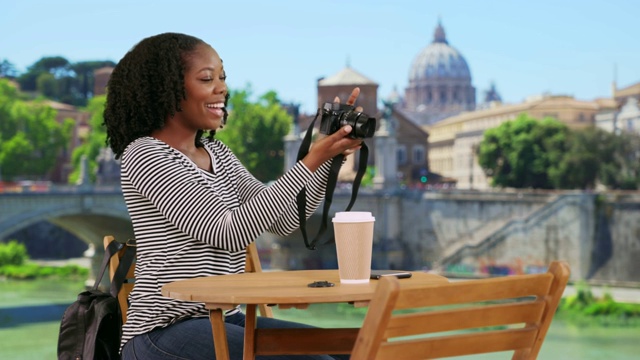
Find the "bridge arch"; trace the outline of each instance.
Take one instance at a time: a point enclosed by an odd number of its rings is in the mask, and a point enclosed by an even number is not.
[[[102,237],[106,234],[113,234],[120,237],[129,237],[133,235],[127,210],[120,191],[103,193],[97,192],[72,193],[61,192],[10,194],[0,194],[0,240],[13,233],[41,221],[48,221],[68,231],[87,243],[102,246]]]
[[[95,255],[91,257],[91,267],[92,273],[88,282],[92,282],[98,269],[104,252],[102,242],[103,237],[108,234],[124,240],[133,237],[133,231],[127,209],[120,191],[90,191],[78,189],[74,191],[54,191],[39,193],[8,193],[0,194],[0,240],[16,232],[42,221],[47,221],[67,231],[86,243],[94,250]]]

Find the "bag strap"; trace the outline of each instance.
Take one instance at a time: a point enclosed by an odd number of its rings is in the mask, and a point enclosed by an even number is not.
[[[321,225],[318,232],[313,240],[309,243],[306,228],[306,190],[303,186],[296,199],[297,203],[299,226],[302,233],[305,245],[309,250],[317,250],[316,244],[319,239],[327,229],[328,217],[332,201],[333,195],[337,182],[337,178],[344,159],[344,154],[339,154],[332,159],[329,175],[325,192],[325,199],[323,209]],[[360,149],[359,166],[352,188],[352,193],[350,201],[345,211],[350,211],[355,202],[361,181],[366,171],[366,166],[368,159],[368,148],[365,142],[363,141]],[[319,108],[315,117],[310,124],[298,152],[297,161],[302,160],[307,154],[311,144],[311,136],[315,122],[321,112]],[[334,242],[333,236],[324,243],[325,245]]]
[[[112,296],[116,297],[125,279],[129,269],[135,257],[135,246],[136,248],[135,240],[131,239],[125,244],[114,240],[110,242],[105,250],[105,252],[101,266],[92,289],[96,291],[109,265],[110,259],[119,252],[122,248],[126,246],[125,252],[121,258],[118,266],[111,281],[110,292]]]
[[[94,284],[91,290],[97,290],[107,268],[108,268],[111,257],[115,255],[125,245],[117,241],[111,241],[105,250],[105,253],[101,265],[100,270],[97,276]]]
[[[110,293],[116,298],[125,280],[127,274],[135,257],[136,244],[134,239],[129,239],[125,245],[126,247],[125,252],[120,259],[119,264],[114,274],[113,280],[111,278]]]

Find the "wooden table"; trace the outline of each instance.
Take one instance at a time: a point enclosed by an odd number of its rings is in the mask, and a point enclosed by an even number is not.
[[[248,273],[206,277],[183,280],[167,284],[162,289],[163,296],[181,300],[203,302],[210,313],[216,356],[218,360],[227,360],[229,356],[224,320],[224,311],[234,308],[239,305],[246,305],[246,316],[244,350],[244,359],[254,359],[256,355],[297,354],[350,354],[359,328],[345,328],[329,329],[325,328],[295,329],[256,329],[256,306],[262,304],[276,305],[280,308],[305,308],[314,303],[351,303],[357,306],[366,306],[373,296],[378,282],[373,280],[366,284],[340,284],[338,270],[304,270],[302,271],[283,271]],[[442,276],[420,272],[414,272],[410,279],[402,279],[402,283],[439,283],[449,281]],[[327,281],[333,283],[334,287],[311,287],[307,285],[317,281]]]

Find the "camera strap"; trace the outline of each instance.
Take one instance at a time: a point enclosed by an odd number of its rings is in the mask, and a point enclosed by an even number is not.
[[[337,178],[345,156],[341,153],[331,160],[330,172],[325,192],[325,197],[322,215],[322,220],[317,234],[313,240],[309,242],[306,229],[306,190],[304,187],[297,196],[297,205],[299,222],[305,245],[309,250],[317,250],[316,244],[327,229],[328,217],[335,188],[337,184]],[[364,140],[358,153],[360,153],[358,170],[353,182],[351,199],[345,211],[350,211],[355,202],[361,181],[366,171],[366,167],[368,158],[368,148]],[[303,159],[308,153],[311,143],[311,139],[314,126],[316,120],[320,113],[319,109],[317,114],[309,126],[299,149],[297,159],[299,161]],[[323,244],[328,244],[334,241],[333,236]]]

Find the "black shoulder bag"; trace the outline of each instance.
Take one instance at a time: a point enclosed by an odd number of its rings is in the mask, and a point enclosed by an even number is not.
[[[110,258],[123,248],[123,244],[113,240],[105,250],[105,254],[102,262],[100,271],[92,289],[82,292],[78,295],[77,300],[66,309],[62,317],[59,334],[57,351],[59,360],[104,359],[120,359],[119,351],[121,336],[122,319],[117,297],[119,291],[135,256],[135,245],[128,245],[116,271],[108,293],[98,290],[99,285],[109,264]]]

